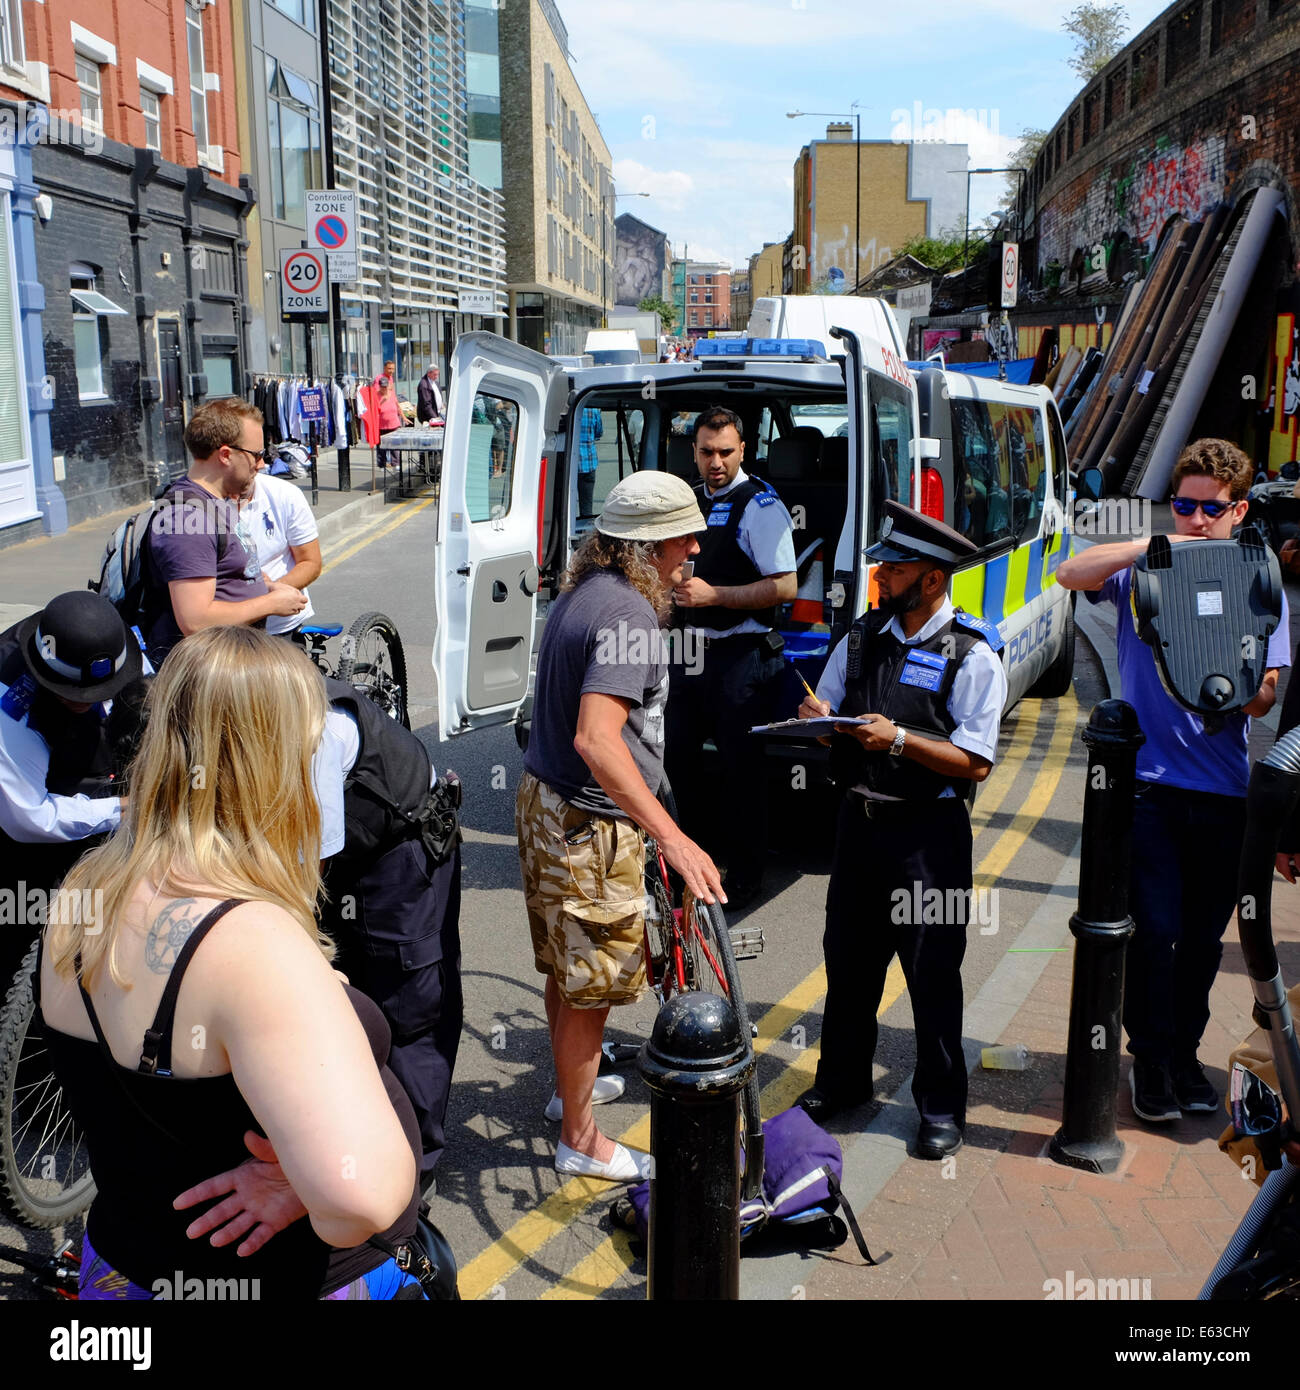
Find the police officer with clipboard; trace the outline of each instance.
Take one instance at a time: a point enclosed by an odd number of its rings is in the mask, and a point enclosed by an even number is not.
[[[898,954],[912,1001],[917,1054],[913,1093],[921,1118],[915,1153],[920,1158],[943,1159],[962,1145],[968,1077],[962,1046],[962,965],[972,885],[972,840],[967,796],[992,768],[1007,688],[996,627],[954,610],[948,592],[952,570],[978,552],[957,530],[886,500],[879,542],[864,553],[878,563],[879,606],[860,617],[832,653],[814,699],[805,697],[799,716],[806,718],[836,713],[864,720],[831,739],[833,775],[848,790],[840,806],[827,902],[824,947],[828,987],[815,1085],[798,1102],[819,1123],[840,1110],[871,1100],[878,1011],[889,963]]]

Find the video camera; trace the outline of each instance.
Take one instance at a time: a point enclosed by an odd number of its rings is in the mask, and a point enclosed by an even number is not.
[[[1156,535],[1132,568],[1131,602],[1137,635],[1153,650],[1164,687],[1179,704],[1204,718],[1207,732],[1217,732],[1227,715],[1244,709],[1259,693],[1267,665],[1268,638],[1281,621],[1283,589],[1279,563],[1253,526],[1245,526],[1232,540],[1196,540],[1174,545],[1166,535]]]

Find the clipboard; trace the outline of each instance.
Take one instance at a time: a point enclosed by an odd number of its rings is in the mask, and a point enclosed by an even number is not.
[[[870,725],[874,720],[842,716],[825,716],[811,719],[795,719],[751,727],[750,733],[800,739],[817,740],[835,734],[837,725]]]

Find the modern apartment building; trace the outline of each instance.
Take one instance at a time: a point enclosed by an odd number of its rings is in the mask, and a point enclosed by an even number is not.
[[[966,174],[969,146],[935,142],[855,141],[851,122],[829,123],[825,140],[815,140],[801,150],[794,166],[794,226],[786,293],[852,293],[856,282],[896,255],[913,235],[936,235],[962,224],[966,210]]]
[[[48,115],[48,136],[31,150],[31,178],[36,187],[35,265],[45,302],[40,327],[45,358],[40,394],[48,403],[51,470],[36,492],[45,530],[52,530],[145,500],[156,485],[186,468],[182,437],[185,415],[203,401],[241,389],[246,364],[244,226],[249,203],[238,136],[230,0],[191,5],[182,0],[124,0],[112,8],[86,0],[48,0],[22,8],[25,73],[38,77]],[[28,332],[26,371],[31,372],[35,346]]]
[[[609,151],[569,65],[568,34],[553,0],[521,0],[502,13],[509,21],[499,24],[502,161],[507,226],[506,243],[510,336],[539,351],[560,354],[581,352],[589,328],[599,327],[615,293],[614,192]]]
[[[479,120],[484,83],[492,83],[490,43],[498,14],[491,6],[448,0],[322,0],[326,8],[329,89],[336,187],[357,191],[359,279],[341,291],[346,330],[344,367],[366,376],[394,358],[400,386],[410,394],[428,362],[449,355],[455,334],[477,328],[501,328],[505,307],[504,202],[498,189],[483,180],[494,176]],[[462,292],[489,296],[493,311],[461,312]],[[477,43],[472,64],[467,57],[467,35]]]

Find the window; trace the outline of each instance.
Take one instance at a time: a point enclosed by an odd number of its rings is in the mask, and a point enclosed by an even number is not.
[[[206,157],[208,147],[207,97],[204,67],[204,54],[201,15],[187,6],[186,12],[192,125],[199,154]]]
[[[140,91],[140,102],[145,128],[145,148],[161,151],[161,130],[160,99],[157,93],[143,87]]]
[[[80,95],[81,122],[84,128],[102,132],[102,105],[100,66],[90,59],[77,54],[75,61],[76,76]]]
[[[103,363],[107,340],[107,330],[103,320],[111,315],[124,315],[125,311],[95,289],[95,270],[88,265],[74,264],[70,269],[70,283],[73,313],[75,365],[79,399],[105,399]]]
[[[0,265],[6,269],[0,276],[0,463],[12,463],[27,457],[28,452],[23,423],[27,408],[22,398],[23,373],[21,350],[16,331],[16,314],[8,268],[12,264],[10,241],[11,214],[8,194],[0,193]]]
[[[470,428],[470,437],[466,460],[465,495],[471,522],[486,522],[507,515],[510,509],[512,483],[519,424],[519,406],[509,400],[479,391],[474,400]]]
[[[878,499],[889,498],[910,506],[912,495],[912,431],[911,400],[908,394],[887,379],[873,373],[870,377],[870,406],[873,491]]]
[[[314,32],[315,28],[315,6],[312,0],[271,0],[272,5],[281,12],[299,24]]]
[[[268,86],[268,130],[271,155],[271,195],[270,216],[305,226],[305,190],[324,187],[321,129],[318,117],[318,92],[314,84],[273,58],[267,58],[266,63]]]
[[[24,69],[25,51],[20,4],[15,0],[0,0],[0,63],[7,67]]]
[[[956,478],[957,527],[979,546],[994,546],[1020,537],[1038,520],[1047,483],[1045,442],[1039,413],[1029,408],[967,400],[952,400],[951,405]]]

